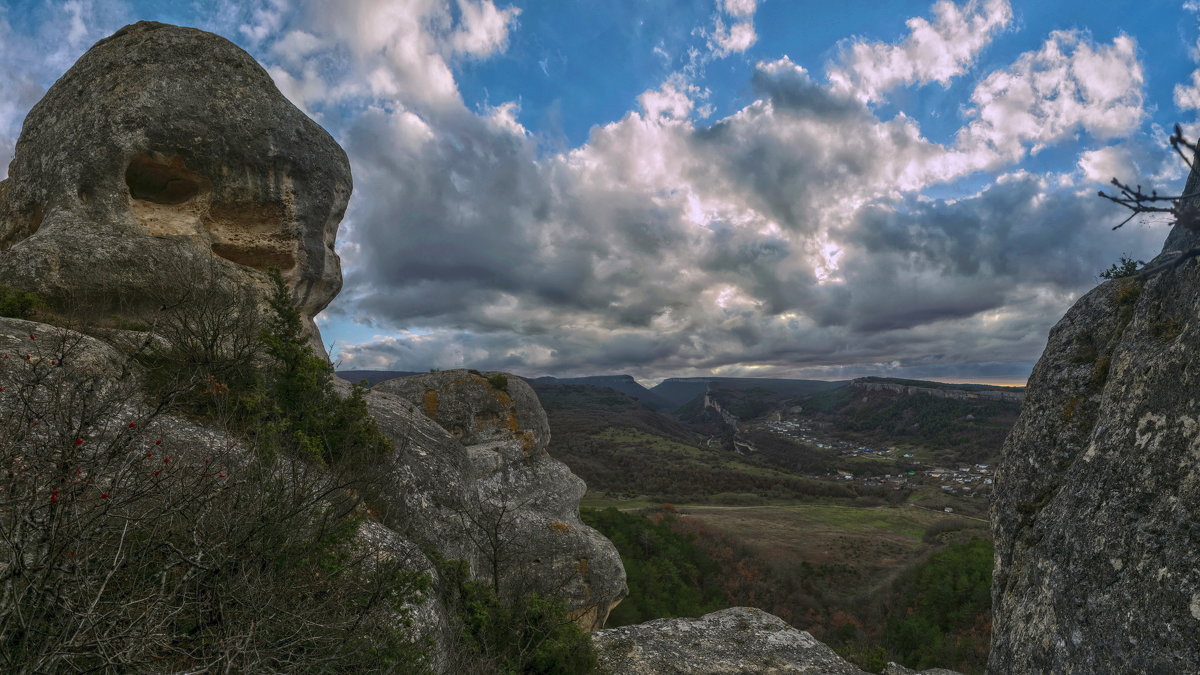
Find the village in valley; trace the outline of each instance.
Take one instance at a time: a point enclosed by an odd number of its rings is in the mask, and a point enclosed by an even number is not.
[[[834,472],[809,477],[818,479],[854,482],[868,487],[891,486],[897,490],[920,486],[936,486],[947,493],[967,497],[988,497],[994,481],[991,465],[983,463],[959,463],[952,466],[930,464],[918,448],[887,446],[871,446],[825,435],[816,423],[803,418],[788,420],[783,419],[758,423],[760,428],[797,443],[823,450],[832,450],[846,459],[845,466]]]

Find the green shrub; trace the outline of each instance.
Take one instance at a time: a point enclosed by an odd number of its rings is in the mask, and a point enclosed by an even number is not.
[[[1144,265],[1143,261],[1132,259],[1122,254],[1118,263],[1113,263],[1110,267],[1099,274],[1100,277],[1107,280],[1129,277],[1137,274],[1139,266]]]
[[[990,631],[993,544],[989,541],[973,537],[970,541],[951,544],[896,582],[896,595],[889,607],[884,639],[890,658],[911,668],[943,667],[965,672],[982,672],[986,663]]]
[[[571,618],[562,600],[536,594],[527,594],[511,599],[501,599],[490,583],[469,580],[466,564],[461,561],[437,560],[445,604],[456,613],[459,624],[459,642],[452,656],[452,668],[462,671],[485,673],[553,675],[584,675],[597,672],[597,656],[591,639]]]
[[[719,584],[721,571],[717,564],[695,545],[693,536],[676,532],[672,527],[676,517],[664,512],[657,522],[644,516],[625,513],[611,507],[601,510],[581,509],[581,517],[585,523],[599,531],[613,542],[619,553],[626,571],[629,596],[612,611],[607,625],[614,627],[633,624],[657,618],[699,616],[726,606]]]
[[[498,373],[487,378],[492,387],[501,391],[507,392],[508,388],[508,379],[506,375],[501,373]]]
[[[24,319],[31,319],[37,311],[45,306],[42,300],[36,293],[24,291],[0,284],[0,317],[6,317]]]

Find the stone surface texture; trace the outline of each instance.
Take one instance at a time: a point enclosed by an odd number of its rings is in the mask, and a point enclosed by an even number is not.
[[[330,136],[279,93],[268,73],[240,48],[221,37],[195,29],[141,21],[97,43],[55,83],[26,117],[6,182],[0,183],[0,276],[7,284],[42,293],[58,302],[133,314],[158,299],[162,285],[181,285],[204,273],[229,289],[264,289],[268,267],[282,270],[319,349],[321,340],[310,318],[326,306],[341,287],[340,262],[332,247],[352,187],[347,156]]]
[[[756,675],[804,673],[816,675],[867,675],[862,670],[838,656],[834,651],[805,632],[792,627],[779,618],[755,608],[738,607],[711,613],[699,618],[660,619],[631,626],[597,631],[592,636],[599,653],[601,667],[611,672],[626,675],[690,675],[700,673],[711,675]]]
[[[609,612],[627,593],[623,566],[613,544],[579,519],[578,506],[587,486],[567,468],[545,452],[551,436],[546,415],[530,386],[518,377],[501,373],[452,370],[392,379],[374,386],[367,399],[371,410],[397,446],[392,475],[397,484],[389,491],[395,527],[408,527],[405,534],[470,562],[476,577],[489,580],[498,575],[501,592],[554,594],[564,597],[580,624],[589,629],[601,627]]]
[[[1200,388],[1200,264],[1195,260],[1145,279],[1118,279],[1105,282],[1081,298],[1050,332],[1049,342],[1030,379],[1021,415],[1006,443],[998,469],[992,513],[996,560],[993,589],[994,627],[989,673],[1194,673],[1200,658]],[[1168,238],[1164,253],[1198,245],[1196,233],[1177,226]]]
[[[264,70],[234,44],[203,31],[145,22],[125,27],[87,52],[49,91],[28,116],[6,181],[0,182],[0,273],[5,283],[46,294],[64,316],[67,309],[109,312],[155,311],[165,286],[263,292],[269,267],[283,271],[319,350],[319,336],[310,320],[341,288],[340,267],[332,244],[352,187],[346,156],[329,135],[281,96]],[[360,528],[360,543],[375,553],[438,576],[434,558],[466,560],[475,579],[496,583],[502,594],[543,593],[565,598],[576,622],[588,630],[601,628],[609,612],[627,593],[624,570],[613,544],[579,520],[578,507],[586,485],[545,451],[551,437],[546,415],[529,384],[512,375],[458,370],[383,381],[365,394],[368,408],[394,445],[373,514]],[[246,451],[236,433],[145,409],[134,352],[166,338],[152,330],[96,329],[93,336],[20,319],[0,319],[0,411],[46,401],[74,382],[106,401],[103,414],[116,432],[136,426],[207,462],[215,451],[235,470]],[[606,666],[614,673],[861,673],[812,637],[757,609],[734,608],[695,619],[662,620],[594,634]],[[450,663],[456,620],[433,594],[414,607],[415,632],[430,640],[438,670]],[[68,417],[30,432],[34,436],[72,427]],[[1183,569],[1170,567],[1163,577],[1195,584]],[[1184,425],[1173,416],[1154,423],[1152,431]],[[8,381],[36,381],[16,395]],[[1178,586],[1161,594],[1174,602]]]

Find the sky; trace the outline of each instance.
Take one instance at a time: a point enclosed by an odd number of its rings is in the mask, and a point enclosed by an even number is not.
[[[229,38],[261,62],[284,94],[332,133],[349,154],[356,187],[337,239],[346,286],[317,321],[340,369],[425,370],[463,367],[557,376],[629,373],[648,384],[677,375],[843,379],[868,375],[1023,385],[1055,321],[1123,255],[1147,261],[1159,252],[1169,223],[1148,217],[1111,232],[1126,215],[1095,195],[1113,177],[1177,192],[1187,169],[1165,142],[1174,124],[1200,132],[1200,0],[842,0],[250,0],[242,1],[0,0],[0,177],[4,177],[25,113],[93,42],[138,19],[197,26]]]

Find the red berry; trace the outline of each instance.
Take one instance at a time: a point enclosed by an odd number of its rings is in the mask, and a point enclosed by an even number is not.
[[[153,472],[153,475],[156,476],[160,475],[161,471],[159,470],[157,470]]]
[[[36,335],[34,334],[30,334],[29,336],[31,340],[35,340],[36,339]]]
[[[155,453],[151,451],[147,451],[145,455],[146,457],[150,457],[154,456]]]
[[[85,442],[83,438],[76,438],[74,444],[77,446],[81,445]]]
[[[135,428],[136,426],[136,422],[130,422],[128,425],[129,428]]]
[[[103,499],[106,499],[110,497],[109,493],[103,493],[99,496]]]
[[[165,457],[163,460],[164,463],[169,463],[171,459],[170,457]]]
[[[162,443],[162,441],[160,440],[156,440],[155,445],[161,445]]]
[[[221,478],[225,478],[226,476],[226,474],[224,473],[220,473],[218,477]]]

